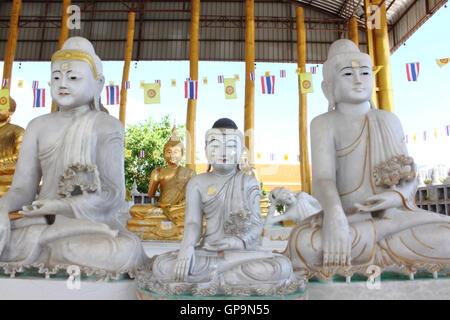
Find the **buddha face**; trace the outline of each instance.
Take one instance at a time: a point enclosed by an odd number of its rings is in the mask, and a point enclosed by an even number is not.
[[[85,105],[89,105],[93,100],[96,95],[99,95],[103,87],[103,78],[97,81],[93,76],[92,71],[88,63],[76,60],[60,60],[52,63],[51,95],[60,109],[66,110]]]
[[[0,123],[6,122],[10,120],[10,116],[11,117],[13,113],[8,110],[0,110]]]
[[[336,104],[345,103],[358,104],[367,101],[371,98],[373,88],[372,71],[370,64],[367,63],[365,59],[353,59],[342,59],[345,60],[337,64],[336,69],[336,73],[333,79],[334,80],[333,87],[333,95]]]
[[[209,163],[215,166],[225,167],[226,166],[235,167],[238,163],[241,155],[242,149],[242,142],[239,135],[235,134],[233,129],[229,130],[227,129],[225,130],[213,130],[216,131],[207,136],[206,143],[206,155]]]
[[[166,161],[169,165],[174,165],[178,166],[182,160],[183,154],[182,146],[183,145],[179,144],[174,146],[169,146],[164,149],[164,157]]]

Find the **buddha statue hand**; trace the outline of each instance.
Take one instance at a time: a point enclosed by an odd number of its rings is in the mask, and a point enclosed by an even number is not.
[[[0,256],[3,251],[4,248],[9,241],[10,237],[11,229],[9,214],[10,213],[2,209],[0,209]]]
[[[202,247],[206,250],[211,251],[232,250],[235,249],[240,250],[245,248],[244,242],[240,238],[231,236],[232,237],[228,236],[217,240],[217,241],[205,243],[204,247]]]
[[[52,200],[48,199],[46,200],[39,200],[35,201],[30,205],[24,206],[19,213],[29,217],[36,216],[54,215],[58,214],[59,215],[63,215],[67,217],[73,217],[72,207],[66,201],[60,200]]]
[[[345,215],[342,212],[341,214],[327,215],[325,213],[323,220],[322,234],[323,240],[323,264],[324,268],[331,266],[349,266],[351,263],[351,240],[349,228],[349,224]]]
[[[187,278],[189,272],[194,265],[195,263],[195,250],[193,246],[189,246],[184,248],[182,247],[179,252],[177,260],[175,265],[175,269],[174,275],[175,281],[184,282],[188,279]]]
[[[379,194],[373,195],[367,198],[363,204],[359,203],[355,203],[355,207],[361,211],[359,212],[371,212],[389,209],[390,208],[394,208],[402,206],[402,198],[398,192],[394,191],[390,190],[390,191],[383,192]]]

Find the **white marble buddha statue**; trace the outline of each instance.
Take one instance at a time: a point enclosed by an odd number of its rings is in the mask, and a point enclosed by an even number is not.
[[[5,271],[13,272],[35,267],[46,270],[47,274],[52,274],[71,265],[78,265],[83,272],[109,278],[117,278],[122,274],[133,275],[146,258],[139,239],[120,224],[117,219],[118,210],[125,200],[125,193],[123,151],[124,139],[122,123],[100,109],[100,94],[104,85],[101,62],[89,41],[79,37],[68,38],[61,50],[52,55],[51,72],[51,94],[58,111],[32,119],[25,132],[11,188],[0,200],[0,265]],[[24,216],[10,221],[8,213],[17,211]],[[38,191],[40,180],[42,184]]]
[[[337,273],[349,276],[356,272],[364,273],[369,265],[376,265],[382,270],[393,270],[414,274],[418,269],[436,272],[442,268],[447,269],[450,265],[450,217],[420,209],[413,203],[416,190],[416,168],[413,159],[409,157],[401,124],[397,117],[392,113],[374,108],[370,100],[372,92],[372,64],[369,55],[360,52],[354,42],[347,40],[338,40],[331,45],[327,60],[324,64],[322,89],[329,102],[329,112],[316,117],[311,123],[312,181],[313,195],[320,201],[323,211],[305,220],[292,231],[284,254],[290,258],[295,271],[303,270],[307,277],[329,278]]]
[[[262,230],[262,220],[260,214],[260,187],[258,181],[252,176],[243,172],[239,166],[243,142],[243,135],[232,120],[224,118],[218,120],[206,134],[206,153],[208,161],[208,172],[191,177],[186,190],[186,207],[184,233],[180,250],[163,254],[155,258],[150,276],[143,276],[147,280],[138,282],[151,291],[164,294],[184,294],[207,295],[223,294],[232,295],[250,294],[263,295],[296,290],[297,285],[289,259],[279,254],[259,249],[258,245]],[[206,230],[201,240],[203,214],[206,218]]]

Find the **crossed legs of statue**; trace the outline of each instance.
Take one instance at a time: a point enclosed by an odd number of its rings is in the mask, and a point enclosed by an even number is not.
[[[446,244],[450,238],[450,217],[418,209],[414,211],[407,211],[396,209],[390,209],[381,217],[376,217],[354,222],[349,221],[352,245],[351,250],[351,267],[323,267],[322,239],[321,230],[323,216],[322,212],[306,219],[291,232],[286,250],[282,253],[291,259],[294,270],[304,270],[308,278],[315,275],[321,278],[327,278],[335,273],[350,275],[356,272],[365,272],[368,266],[377,264],[381,269],[393,267],[414,273],[419,268],[424,268],[430,271],[438,271],[442,268],[450,268],[450,247]]]
[[[141,252],[139,240],[127,232],[120,233],[116,230],[111,229],[104,224],[81,219],[73,219],[59,216],[52,225],[38,224],[26,225],[26,223],[16,223],[12,227],[10,240],[0,256],[0,264],[8,264],[33,265],[42,264],[50,267],[74,265],[86,266],[91,269],[110,270],[116,270],[120,273],[131,270],[133,262]],[[123,261],[127,261],[124,265]]]

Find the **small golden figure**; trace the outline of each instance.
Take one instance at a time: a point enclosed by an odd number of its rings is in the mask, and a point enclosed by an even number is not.
[[[0,196],[3,196],[4,193],[8,191],[11,185],[15,169],[24,132],[24,128],[10,123],[13,114],[16,108],[16,102],[10,97],[10,106],[9,110],[0,110]]]
[[[185,192],[186,186],[191,177],[195,175],[195,170],[180,166],[184,151],[184,147],[176,132],[176,126],[172,131],[172,135],[168,142],[164,145],[164,158],[167,163],[167,167],[158,167],[151,172],[148,193],[149,198],[154,197],[159,186],[161,195],[155,204],[137,204],[130,208],[131,217],[127,222],[127,229],[135,233],[144,240],[150,239],[157,240],[181,240],[184,228]]]

